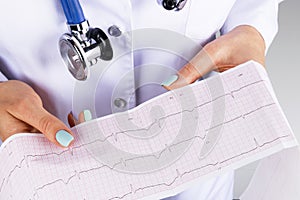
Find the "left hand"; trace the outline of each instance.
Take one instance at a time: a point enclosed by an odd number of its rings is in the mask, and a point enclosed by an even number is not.
[[[188,63],[182,68],[178,71],[177,75],[172,76],[170,79],[161,84],[162,86],[169,90],[175,89],[192,83],[200,78],[204,75],[211,71],[215,70],[221,72],[234,67],[247,61],[252,60],[256,61],[264,66],[265,62],[265,43],[263,38],[258,31],[254,28],[250,26],[246,25],[242,25],[237,27],[230,32],[220,37],[209,43]]]

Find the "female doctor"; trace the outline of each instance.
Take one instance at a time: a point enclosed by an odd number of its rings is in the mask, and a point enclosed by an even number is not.
[[[84,13],[92,26],[101,28],[108,37],[114,50],[124,54],[109,62],[108,66],[97,79],[97,87],[91,88],[94,93],[96,114],[92,114],[98,117],[128,109],[164,92],[192,83],[211,71],[223,71],[249,60],[254,60],[264,65],[265,54],[277,31],[277,12],[278,4],[277,0],[230,0],[220,1],[216,0],[204,1],[197,0],[177,1],[168,1],[175,2],[173,7],[166,7],[166,1],[160,0],[128,0],[116,1],[90,0],[81,2]],[[71,76],[64,65],[59,52],[57,43],[62,33],[66,32],[66,21],[63,9],[59,0],[49,1],[29,0],[25,1],[12,0],[0,2],[0,19],[2,28],[0,34],[0,136],[2,141],[14,134],[22,132],[41,132],[52,142],[62,147],[70,146],[74,138],[67,124],[74,125],[75,117],[69,113],[73,110],[74,98],[78,81]],[[165,52],[146,49],[133,51],[134,30],[148,30],[148,29],[169,31],[190,39],[195,43],[190,60],[184,62],[176,56]],[[229,173],[195,186],[169,199],[232,199],[233,173]],[[82,111],[79,115],[79,121],[91,120],[91,113],[87,110],[92,108],[81,106]],[[155,64],[166,66],[170,69],[163,72],[156,67],[150,68]],[[86,93],[82,91],[76,97],[76,101],[81,98],[85,101]],[[163,42],[168,36],[162,34],[159,41],[152,41],[156,43]],[[177,51],[184,53],[191,49],[178,47]],[[91,66],[89,78],[93,77],[93,68],[98,66]],[[221,36],[216,39],[215,34],[220,30]]]

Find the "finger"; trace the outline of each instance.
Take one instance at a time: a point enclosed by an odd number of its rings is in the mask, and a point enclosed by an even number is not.
[[[185,86],[192,83],[200,78],[209,72],[214,68],[214,65],[210,58],[205,50],[201,50],[193,59],[182,68],[179,70],[177,74],[170,77],[161,84],[162,86],[168,90],[171,90]]]
[[[92,115],[90,110],[87,109],[81,112],[80,113],[78,117],[78,122],[81,123],[86,122],[92,120]]]
[[[72,133],[68,127],[62,122],[43,108],[43,107],[35,104],[31,102],[27,102],[26,97],[23,102],[21,102],[19,106],[15,106],[10,110],[8,110],[9,113],[18,119],[27,123],[37,129],[42,133],[53,143],[62,147],[68,147],[74,140]]]
[[[73,127],[77,125],[78,123],[77,118],[76,120],[72,112],[70,112],[67,117],[69,125],[71,126],[69,127]]]

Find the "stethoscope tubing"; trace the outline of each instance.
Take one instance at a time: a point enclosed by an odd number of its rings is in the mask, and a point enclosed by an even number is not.
[[[81,6],[78,0],[61,0],[61,2],[67,21],[68,24],[79,24],[85,21],[86,20]]]

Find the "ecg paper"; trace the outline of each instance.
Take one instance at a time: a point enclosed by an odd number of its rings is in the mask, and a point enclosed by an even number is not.
[[[5,141],[1,147],[0,157],[1,161],[0,176],[0,199],[104,199],[108,200],[149,199],[158,199],[173,195],[186,189],[192,185],[262,158],[297,145],[295,138],[273,92],[270,82],[264,69],[255,62],[249,62],[218,75],[196,83],[189,86],[165,93],[127,112],[111,115],[84,123],[72,129],[76,138],[73,146],[67,149],[62,149],[48,142],[46,138],[37,134],[18,134]]]

